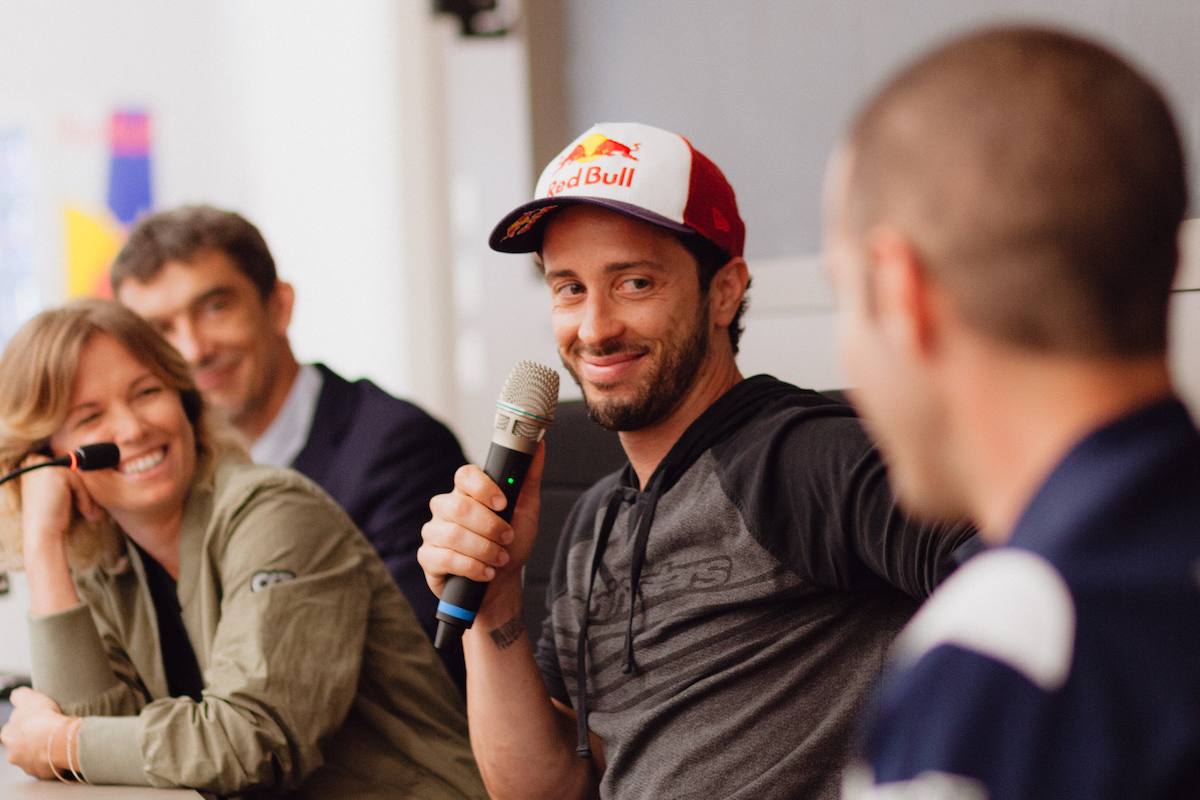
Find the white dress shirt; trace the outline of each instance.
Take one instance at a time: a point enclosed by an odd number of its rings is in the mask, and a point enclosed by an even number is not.
[[[306,364],[300,366],[284,404],[275,418],[264,432],[251,446],[250,451],[253,462],[277,466],[289,466],[303,449],[312,426],[319,395],[323,385],[323,377],[315,366]]]

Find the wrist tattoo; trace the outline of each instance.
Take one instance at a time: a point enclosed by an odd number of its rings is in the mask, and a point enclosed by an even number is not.
[[[502,650],[506,649],[516,642],[517,640],[527,628],[519,616],[511,619],[499,627],[490,631],[490,636],[498,649]]]

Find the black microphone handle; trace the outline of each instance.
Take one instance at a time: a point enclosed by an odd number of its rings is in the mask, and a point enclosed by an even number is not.
[[[86,471],[116,467],[119,462],[119,448],[114,443],[97,443],[78,447],[70,454],[21,468],[0,477],[0,485],[33,470],[45,467],[66,467]]]
[[[439,620],[434,644],[437,649],[445,649],[451,642],[461,638],[462,631],[471,627],[487,588],[487,583],[474,581],[461,576],[452,576],[446,580],[435,617]],[[484,466],[484,472],[499,486],[507,501],[505,508],[497,513],[505,522],[510,522],[527,471],[532,459],[532,454],[511,449],[492,441]]]

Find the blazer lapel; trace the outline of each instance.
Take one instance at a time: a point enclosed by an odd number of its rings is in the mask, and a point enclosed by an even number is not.
[[[322,374],[323,381],[308,439],[291,466],[320,484],[324,484],[322,478],[331,465],[332,455],[337,451],[344,436],[344,432],[355,411],[355,394],[353,385],[319,362],[316,367]]]

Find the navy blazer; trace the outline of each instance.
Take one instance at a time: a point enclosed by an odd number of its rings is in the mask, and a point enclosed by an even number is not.
[[[291,466],[321,485],[346,511],[380,555],[432,641],[437,600],[428,587],[416,557],[423,525],[430,517],[429,498],[452,489],[454,472],[467,461],[451,430],[414,404],[393,397],[365,378],[350,383],[322,364],[315,364],[324,379],[308,439]],[[441,654],[451,676],[461,689],[466,685],[461,649]]]

